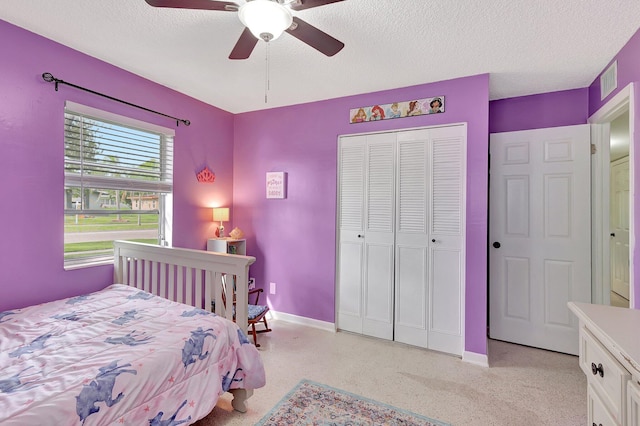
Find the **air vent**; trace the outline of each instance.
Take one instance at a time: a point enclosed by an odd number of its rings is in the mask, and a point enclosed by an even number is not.
[[[604,71],[600,78],[601,96],[601,100],[603,100],[617,88],[617,61],[614,61],[608,69]]]

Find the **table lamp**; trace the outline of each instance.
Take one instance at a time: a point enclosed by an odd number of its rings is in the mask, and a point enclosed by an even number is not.
[[[217,232],[217,236],[220,238],[224,238],[224,229],[223,222],[229,221],[229,208],[213,208],[213,221],[220,222]]]

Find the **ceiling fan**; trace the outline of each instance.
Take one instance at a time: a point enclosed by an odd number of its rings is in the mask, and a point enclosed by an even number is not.
[[[192,9],[237,12],[239,17],[245,28],[228,59],[248,59],[259,39],[268,42],[277,38],[285,31],[305,43],[328,56],[333,56],[344,47],[343,43],[297,17],[292,15],[291,10],[298,11],[345,0],[248,0],[240,5],[232,2],[213,0],[144,0],[150,5],[154,7]]]

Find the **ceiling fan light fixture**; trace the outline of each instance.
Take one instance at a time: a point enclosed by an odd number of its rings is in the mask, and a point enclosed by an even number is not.
[[[291,13],[288,9],[276,2],[269,0],[252,0],[241,6],[239,10],[239,17],[241,21],[251,32],[256,38],[261,39],[267,42],[278,38],[286,29],[290,27],[293,21]]]

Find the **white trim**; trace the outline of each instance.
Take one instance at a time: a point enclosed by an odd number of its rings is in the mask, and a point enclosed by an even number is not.
[[[160,210],[161,212],[159,219],[163,221],[160,225],[160,244],[164,246],[171,247],[173,246],[173,193],[165,194],[165,196],[160,198],[164,204]]]
[[[94,108],[67,100],[65,103],[65,110],[69,110],[74,113],[85,114],[98,119],[111,121],[123,125],[135,127],[140,129],[173,137],[175,136],[175,130],[143,121]]]
[[[90,260],[75,264],[70,262],[71,263],[65,263],[64,268],[65,271],[80,269],[91,267],[100,266],[113,265],[114,259],[112,255],[106,258],[98,260]]]
[[[591,205],[592,221],[592,303],[610,305],[610,242],[608,230],[610,218],[609,209],[603,207],[609,205],[609,169],[608,165],[610,157],[609,147],[610,131],[609,123],[591,124],[591,142],[595,147],[596,153],[592,154],[591,169],[592,185],[591,189],[592,201]]]
[[[462,355],[462,361],[467,363],[476,365],[488,368],[489,366],[488,359],[488,355],[472,352],[464,351]]]
[[[380,131],[374,131],[359,133],[350,133],[342,134],[338,135],[338,142],[341,137],[348,136],[372,135],[375,134],[396,133],[400,132],[416,130],[429,129],[444,127],[448,127],[463,126],[467,127],[468,122],[454,122],[452,123],[447,123],[435,125],[427,126],[423,126],[403,128],[392,129]]]
[[[609,250],[608,238],[609,232],[609,216],[605,209],[596,207],[609,205],[609,146],[609,123],[628,109],[629,113],[629,132],[630,136],[629,155],[629,191],[631,199],[629,203],[629,217],[634,219],[634,178],[635,174],[634,167],[634,132],[635,114],[634,83],[631,83],[622,89],[588,119],[592,129],[592,141],[595,145],[600,155],[596,154],[596,160],[592,162],[593,174],[593,221],[593,270],[600,272],[593,275],[593,302],[608,304],[609,295],[605,288],[610,278],[608,274]],[[635,221],[631,219],[630,224],[629,250],[630,262],[629,270],[630,292],[630,307],[634,306],[635,292],[634,265],[632,261],[635,250]],[[599,239],[602,244],[596,244]]]
[[[287,322],[319,329],[332,332],[336,332],[336,327],[334,323],[309,318],[286,313],[279,312],[272,310],[269,311],[273,320]]]
[[[461,348],[464,356],[466,345],[466,288],[467,278],[466,274],[467,266],[467,258],[466,254],[467,244],[467,210],[468,164],[467,160],[468,156],[468,122],[462,123],[464,130],[464,143],[462,147],[461,169],[462,179],[462,202],[461,206],[462,210],[461,219],[461,264],[460,277],[461,281],[460,296],[460,318]],[[485,338],[485,344],[489,345]]]

